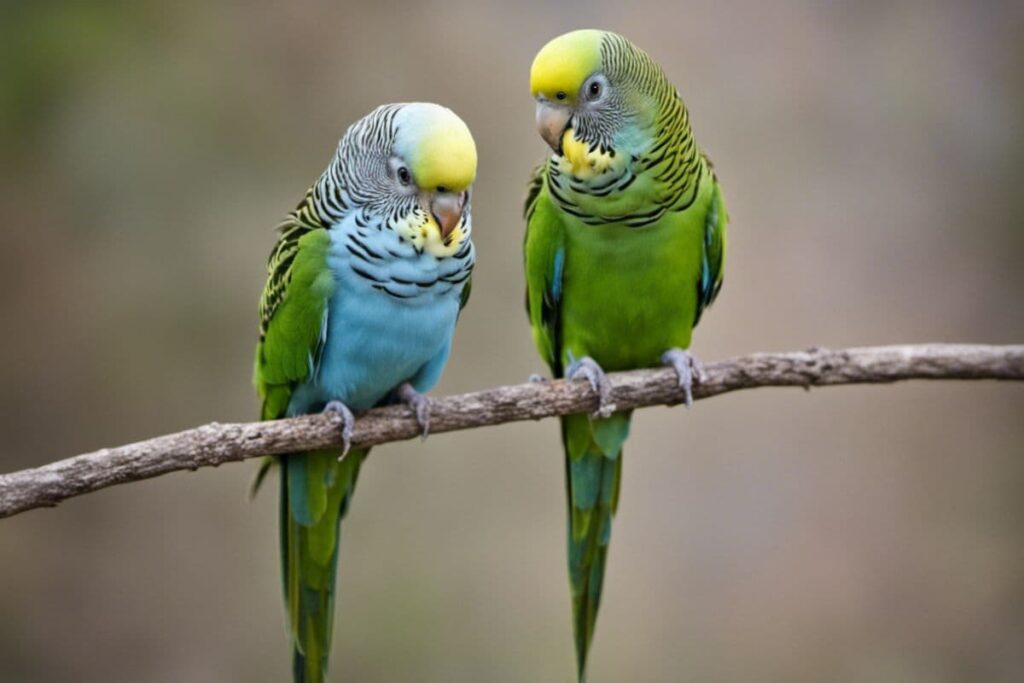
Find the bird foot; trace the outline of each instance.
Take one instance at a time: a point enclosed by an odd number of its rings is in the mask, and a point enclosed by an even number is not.
[[[687,408],[692,407],[693,401],[692,389],[695,378],[698,383],[704,381],[706,377],[702,363],[686,350],[679,348],[673,348],[664,352],[660,358],[663,365],[672,367],[676,371],[679,387],[684,391],[684,402]]]
[[[531,383],[539,383],[548,382],[547,378],[542,375],[538,373],[533,373],[529,375],[528,380]]]
[[[570,380],[575,380],[581,378],[587,379],[593,389],[598,395],[599,400],[597,410],[593,412],[593,417],[606,418],[612,415],[617,407],[611,402],[611,385],[606,374],[597,362],[588,355],[571,363],[565,376]]]
[[[353,434],[355,419],[353,412],[343,402],[335,400],[327,403],[322,411],[328,413],[332,413],[340,415],[342,419],[342,452],[338,459],[340,462],[348,453],[351,446],[351,441]]]
[[[429,433],[431,408],[429,397],[416,391],[410,383],[404,382],[398,388],[396,393],[398,398],[408,407],[412,410],[421,429],[421,440],[425,441]]]

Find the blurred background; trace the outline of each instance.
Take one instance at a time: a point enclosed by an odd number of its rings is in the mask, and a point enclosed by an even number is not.
[[[275,225],[322,170],[347,125],[383,101],[434,100],[454,108],[472,127],[481,154],[473,220],[479,257],[472,302],[462,318],[440,394],[518,382],[540,369],[522,308],[520,205],[528,172],[546,153],[535,131],[527,81],[532,54],[558,32],[588,26],[617,29],[654,54],[687,99],[698,140],[715,160],[732,215],[726,286],[696,334],[695,352],[707,361],[757,351],[928,341],[1024,342],[1024,78],[1024,7],[1018,2],[604,2],[250,3],[46,1],[4,2],[0,11],[0,404],[0,471],[18,469],[215,420],[246,421],[258,415],[250,378],[258,302]],[[635,417],[590,681],[1020,681],[1024,668],[1024,385],[948,382],[875,387],[739,392],[684,409],[650,408]],[[344,530],[333,674],[338,681],[571,681],[573,665],[564,543],[563,470],[555,421],[544,421],[434,437],[375,449]],[[0,681],[22,683],[49,681],[284,681],[290,671],[279,580],[275,486],[251,503],[245,497],[255,462],[118,487],[0,522]]]

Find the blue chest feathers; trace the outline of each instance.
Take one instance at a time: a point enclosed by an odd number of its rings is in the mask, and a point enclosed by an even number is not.
[[[468,239],[456,255],[444,258],[418,252],[391,230],[360,226],[348,221],[332,229],[328,265],[336,279],[336,290],[328,305],[324,338],[311,381],[295,391],[290,412],[304,412],[330,400],[341,400],[354,410],[366,410],[379,402],[401,383],[409,380],[421,393],[436,384],[447,358],[459,310],[461,294],[473,266],[473,246]]]

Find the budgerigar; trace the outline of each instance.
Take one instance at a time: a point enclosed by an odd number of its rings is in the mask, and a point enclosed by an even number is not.
[[[312,683],[324,681],[330,651],[340,522],[349,507],[366,449],[348,449],[354,414],[383,403],[401,401],[413,409],[426,436],[430,405],[422,394],[436,383],[448,358],[457,317],[468,299],[475,256],[471,236],[469,189],[476,175],[476,149],[468,127],[454,112],[433,103],[383,105],[348,128],[328,167],[279,227],[280,236],[268,263],[268,278],[260,304],[260,337],[256,352],[255,377],[265,420],[331,409],[343,415],[345,448],[281,456],[280,530],[284,587],[293,651],[293,680]]]
[[[602,398],[597,413],[562,418],[568,495],[568,550],[578,677],[583,681],[601,594],[612,521],[619,495],[623,445],[629,429],[630,413],[610,406],[605,372],[668,364],[676,369],[685,403],[692,403],[691,383],[700,366],[688,353],[693,328],[722,285],[727,214],[711,163],[695,142],[684,103],[658,64],[624,37],[606,31],[582,30],[556,37],[537,53],[530,75],[539,132],[554,152],[534,173],[527,196],[525,254],[528,312],[537,348],[556,377],[587,378]]]

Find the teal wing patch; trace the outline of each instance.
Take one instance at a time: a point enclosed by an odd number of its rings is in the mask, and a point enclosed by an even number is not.
[[[697,285],[698,289],[697,305],[694,322],[694,327],[698,323],[704,310],[712,304],[721,289],[724,279],[724,265],[726,249],[726,228],[728,221],[728,215],[717,180],[712,174],[714,189],[711,202],[705,220],[702,266]]]

